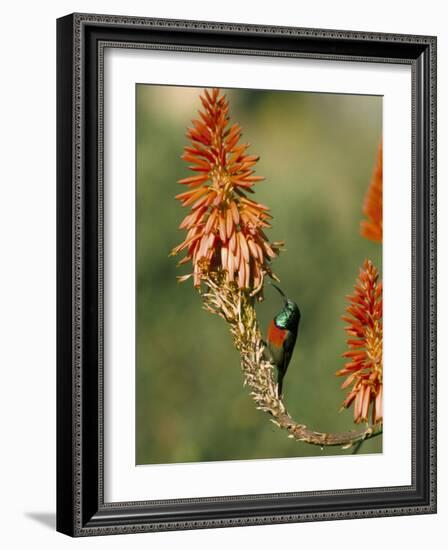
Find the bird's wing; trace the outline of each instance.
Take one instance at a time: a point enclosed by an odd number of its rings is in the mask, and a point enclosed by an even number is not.
[[[296,340],[296,334],[292,333],[293,332],[288,331],[287,337],[285,339],[283,343],[284,355],[284,360],[283,371],[285,374],[287,369],[293,353]]]

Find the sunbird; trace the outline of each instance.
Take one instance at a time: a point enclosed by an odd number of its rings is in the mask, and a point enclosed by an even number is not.
[[[271,360],[277,369],[277,394],[280,399],[282,395],[283,381],[295,347],[301,315],[300,311],[296,303],[288,298],[278,286],[272,284],[284,299],[284,308],[274,318],[269,325],[267,335],[267,342]]]

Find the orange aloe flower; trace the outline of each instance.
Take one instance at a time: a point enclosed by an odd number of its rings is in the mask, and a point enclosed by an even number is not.
[[[361,235],[368,239],[378,242],[382,242],[382,188],[383,172],[382,145],[380,142],[378,153],[377,162],[372,175],[368,190],[365,197],[363,209],[363,213],[368,219],[361,221]]]
[[[191,144],[185,147],[182,158],[189,163],[194,175],[178,181],[189,189],[176,196],[183,206],[192,208],[179,227],[188,231],[184,241],[172,250],[171,254],[175,255],[185,250],[187,254],[178,264],[192,262],[193,274],[177,277],[181,282],[192,276],[196,288],[212,272],[224,271],[228,282],[235,281],[240,289],[250,289],[253,296],[262,289],[264,276],[268,275],[275,278],[268,263],[278,255],[282,243],[270,243],[263,229],[271,227],[269,208],[249,198],[246,194],[253,193],[253,186],[265,178],[254,174],[254,167],[260,157],[247,153],[249,144],[240,144],[242,130],[238,123],[229,124],[229,102],[219,89],[214,89],[210,92],[206,89],[200,97],[203,109],[198,111],[198,118],[191,121],[193,126],[186,132]]]
[[[341,318],[349,324],[344,328],[349,336],[347,342],[349,349],[342,356],[349,359],[344,368],[335,373],[339,376],[347,376],[341,387],[343,389],[352,386],[341,408],[347,408],[354,402],[354,423],[367,422],[370,408],[373,425],[382,422],[382,398],[383,394],[382,383],[382,284],[379,280],[378,272],[370,260],[365,260],[355,285],[353,295],[347,296],[349,304],[346,308],[348,315]]]

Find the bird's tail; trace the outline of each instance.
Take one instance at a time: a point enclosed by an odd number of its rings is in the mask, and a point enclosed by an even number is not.
[[[277,396],[280,400],[282,396],[283,383],[283,380],[284,376],[279,372],[278,371],[277,378]]]

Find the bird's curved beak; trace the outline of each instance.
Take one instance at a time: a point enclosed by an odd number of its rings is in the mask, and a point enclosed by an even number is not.
[[[274,283],[270,282],[271,285],[280,293],[284,300],[285,305],[287,305],[288,300],[286,296],[282,290],[276,285]]]

